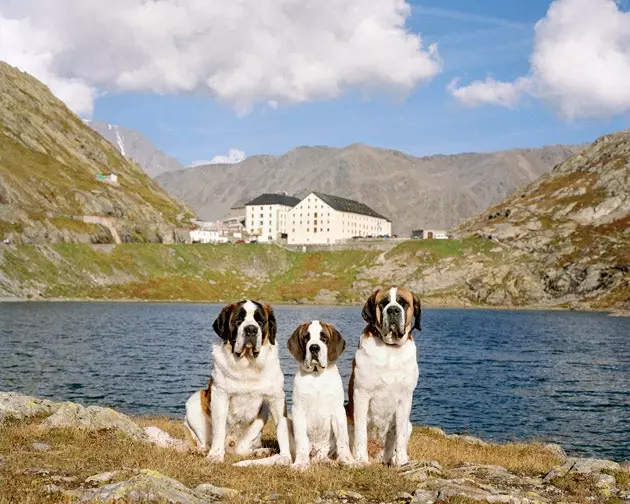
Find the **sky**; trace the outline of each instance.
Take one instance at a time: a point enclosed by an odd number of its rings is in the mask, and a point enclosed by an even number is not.
[[[236,162],[255,154],[281,154],[299,146],[322,145],[341,147],[358,142],[402,151],[417,156],[589,142],[606,133],[630,127],[630,17],[628,0],[250,0],[109,0],[0,0],[0,58],[36,76],[82,118],[104,121],[140,131],[158,147],[187,166],[207,162]]]

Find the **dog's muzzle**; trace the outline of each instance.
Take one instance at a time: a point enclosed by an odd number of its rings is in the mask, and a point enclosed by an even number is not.
[[[404,335],[404,330],[403,311],[399,306],[393,305],[387,307],[385,311],[386,312],[385,323],[383,329],[384,335],[390,335],[396,340],[400,340]]]
[[[253,356],[257,357],[261,349],[257,348],[258,336],[259,327],[251,324],[244,327],[243,330],[244,343],[243,344],[243,352],[251,350]]]

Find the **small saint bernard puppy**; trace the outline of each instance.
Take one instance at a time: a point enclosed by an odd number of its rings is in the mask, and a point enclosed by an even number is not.
[[[353,464],[353,458],[350,451],[346,413],[344,407],[344,392],[341,378],[336,362],[344,350],[346,342],[336,328],[330,324],[316,320],[300,325],[291,335],[288,342],[288,349],[299,364],[294,380],[292,399],[292,418],[289,422],[290,442],[291,451],[294,458],[293,469],[307,469],[311,462],[331,461],[336,458],[341,464]],[[273,465],[276,457],[272,456],[264,459],[241,461],[236,466]]]
[[[412,336],[412,329],[421,330],[421,305],[419,299],[406,288],[393,286],[376,290],[368,299],[363,309],[362,315],[367,324],[360,338],[359,348],[356,353],[349,385],[349,402],[347,406],[347,414],[354,427],[353,443],[355,460],[361,464],[368,463],[368,430],[375,435],[376,439],[383,448],[379,457],[385,464],[400,466],[408,462],[407,446],[411,431],[410,415],[412,403],[412,396],[419,377],[419,370],[416,358],[416,345]]]
[[[284,376],[281,369],[276,342],[276,322],[272,308],[268,305],[248,300],[224,307],[213,324],[214,331],[223,339],[212,346],[213,367],[208,388],[192,395],[187,401],[185,423],[200,449],[206,451],[211,440],[207,457],[210,462],[223,462],[226,449],[239,455],[261,454],[261,431],[270,413],[277,427],[277,436],[280,449],[279,463],[289,464],[291,460],[284,391]]]

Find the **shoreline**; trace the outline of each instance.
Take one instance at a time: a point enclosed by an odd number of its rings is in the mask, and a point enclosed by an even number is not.
[[[187,304],[210,305],[223,305],[230,301],[224,300],[197,300],[175,299],[170,300],[126,298],[122,299],[90,298],[34,298],[0,297],[0,304],[23,303],[109,303],[132,304]],[[423,308],[430,309],[477,310],[510,311],[554,311],[584,313],[599,313],[617,317],[630,317],[630,311],[624,311],[602,308],[595,309],[586,307],[572,308],[557,306],[536,305],[526,306],[508,306],[449,304],[433,303],[423,300]],[[282,307],[321,307],[336,308],[361,307],[364,303],[338,303],[334,304],[309,302],[305,303],[293,302],[270,302],[273,306]]]

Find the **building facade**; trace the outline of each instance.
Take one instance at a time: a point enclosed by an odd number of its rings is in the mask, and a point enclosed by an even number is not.
[[[287,234],[289,244],[303,245],[310,244],[332,244],[348,240],[357,237],[375,237],[391,235],[391,221],[373,210],[364,204],[348,199],[316,192],[312,192],[288,211],[288,219]]]
[[[264,242],[277,241],[287,237],[288,221],[288,215],[292,208],[299,203],[299,199],[283,194],[263,194],[245,204],[245,227],[250,237]]]
[[[417,230],[413,230],[411,237],[418,239],[433,240],[431,239],[439,240],[452,239],[452,236],[448,232],[444,230],[424,229]]]

